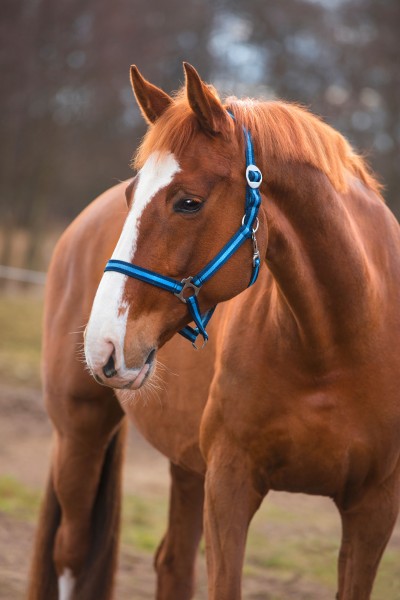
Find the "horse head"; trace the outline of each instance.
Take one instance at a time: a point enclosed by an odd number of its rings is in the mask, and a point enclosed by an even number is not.
[[[131,81],[136,99],[149,128],[135,158],[136,176],[125,190],[129,211],[118,243],[98,288],[85,334],[85,352],[87,363],[94,377],[100,382],[113,387],[138,389],[154,370],[156,350],[194,318],[185,301],[198,292],[190,282],[192,277],[208,265],[246,221],[245,202],[248,184],[245,156],[246,144],[244,132],[224,107],[214,89],[204,83],[192,66],[185,64],[186,84],[173,98],[144,79],[135,66],[131,67]],[[236,250],[203,283],[196,299],[196,310],[203,315],[218,303],[234,297],[247,287],[252,277],[255,249],[263,257],[266,251],[266,227],[261,226],[256,241],[252,229],[256,220],[248,224],[248,241],[239,244]],[[180,296],[149,284],[148,279],[127,277],[129,265],[138,265],[139,275],[149,273],[179,283]],[[261,206],[258,216],[261,225],[265,224],[265,214]],[[125,265],[118,273],[118,266]]]

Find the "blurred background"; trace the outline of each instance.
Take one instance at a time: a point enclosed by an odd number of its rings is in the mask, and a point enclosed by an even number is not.
[[[221,94],[279,97],[305,104],[346,135],[358,150],[364,152],[386,187],[385,197],[394,212],[400,216],[399,150],[400,146],[400,45],[399,40],[400,2],[396,0],[283,0],[276,2],[260,0],[80,0],[3,0],[1,7],[1,121],[0,125],[1,163],[0,217],[1,229],[0,264],[45,269],[54,235],[99,193],[119,180],[130,176],[129,160],[144,131],[143,121],[135,104],[129,82],[129,65],[135,62],[146,77],[169,92],[183,84],[182,60],[190,61],[206,80],[215,84]]]
[[[182,60],[192,62],[205,80],[215,85],[222,95],[278,97],[304,104],[343,133],[367,158],[385,186],[385,199],[396,215],[400,217],[400,67],[400,0],[141,0],[2,0],[0,10],[0,170],[0,600],[22,600],[38,506],[48,467],[51,431],[43,409],[40,388],[40,346],[44,275],[56,240],[67,224],[100,192],[131,175],[130,158],[146,129],[129,86],[129,65],[135,62],[146,78],[171,93],[183,83]],[[337,515],[328,500],[281,494],[272,496],[258,514],[251,530],[245,570],[245,597],[256,600],[329,600],[334,597],[340,527]],[[131,433],[126,471],[122,558],[118,582],[117,600],[142,600],[154,598],[151,558],[165,526],[169,480],[165,461]],[[400,599],[400,530],[398,526],[387,550],[374,593],[374,600]],[[205,598],[204,562],[202,558],[198,598]]]

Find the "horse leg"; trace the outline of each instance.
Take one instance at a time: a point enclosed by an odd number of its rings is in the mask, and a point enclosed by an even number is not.
[[[56,494],[61,507],[61,521],[56,534],[53,553],[54,560],[59,579],[59,599],[69,600],[77,578],[80,573],[89,549],[91,513],[98,486],[104,455],[104,447],[102,443],[99,449],[96,441],[92,448],[88,448],[84,441],[72,436],[63,436],[56,434],[54,458],[52,468],[52,474]]]
[[[400,492],[400,480],[398,471],[397,476],[387,481],[378,488],[370,489],[364,497],[353,505],[343,507],[339,506],[342,523],[342,540],[339,558],[339,591],[337,596],[338,600],[369,600],[376,574],[381,558],[392,533],[399,512]]]
[[[157,551],[155,558],[155,567],[157,574],[157,600],[188,600],[193,597],[195,578],[195,563],[198,546],[202,533],[204,494],[204,478],[200,475],[185,470],[171,463],[170,467],[171,481],[169,517],[168,529]]]
[[[110,598],[116,559],[115,541],[118,537],[121,484],[122,447],[124,434],[120,427],[115,427],[106,435],[89,436],[87,431],[82,435],[58,436],[53,473],[54,486],[61,508],[61,521],[55,539],[53,555],[59,579],[59,600],[82,600]],[[106,558],[107,548],[112,548],[111,554]],[[116,455],[115,448],[116,444],[120,446]]]
[[[111,597],[117,550],[121,494],[121,472],[123,456],[125,426],[120,423],[124,413],[113,396],[108,402],[99,395],[98,402],[93,398],[87,401],[70,398],[59,402],[57,415],[53,412],[52,417],[55,424],[55,441],[49,485],[39,524],[35,550],[32,563],[28,600],[93,600],[107,600]]]
[[[228,442],[218,453],[214,453],[211,460],[207,466],[205,490],[205,530],[209,593],[208,600],[241,600],[241,587],[242,571],[248,527],[265,494],[256,490],[250,462],[244,452],[235,450]]]

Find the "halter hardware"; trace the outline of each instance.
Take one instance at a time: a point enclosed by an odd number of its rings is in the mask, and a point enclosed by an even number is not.
[[[115,271],[173,293],[181,301],[186,305],[196,327],[186,326],[179,333],[187,339],[192,342],[193,347],[197,349],[196,342],[198,336],[202,334],[204,347],[208,340],[206,327],[214,312],[215,306],[203,314],[201,314],[197,298],[202,285],[212,277],[229,259],[241,246],[246,240],[251,239],[253,247],[252,274],[248,287],[254,284],[258,276],[261,262],[256,236],[259,225],[258,212],[261,202],[261,196],[259,190],[262,180],[262,174],[260,170],[254,163],[254,150],[251,136],[247,129],[243,127],[246,144],[245,152],[246,162],[246,196],[245,211],[240,228],[230,239],[210,262],[196,276],[190,276],[179,281],[128,262],[112,258],[106,264],[105,271]],[[235,120],[233,114],[228,111],[229,115]]]
[[[260,260],[260,254],[255,234],[257,230],[258,229],[253,229],[252,233],[253,253],[253,268],[255,268],[257,264]]]
[[[253,164],[247,166],[245,175],[246,177],[247,184],[250,188],[254,189],[258,189],[262,182],[262,173],[258,167]]]
[[[200,287],[195,285],[192,283],[193,277],[187,277],[189,278],[184,278],[180,281],[182,282],[183,286],[180,292],[175,292],[174,295],[178,298],[184,303],[186,304],[189,297],[194,296],[192,295],[197,296],[200,290]],[[192,290],[193,290],[193,294],[190,295],[192,296],[185,297],[184,293],[187,289]]]

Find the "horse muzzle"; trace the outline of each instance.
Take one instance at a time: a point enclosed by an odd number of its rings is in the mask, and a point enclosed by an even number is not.
[[[118,350],[110,340],[102,344],[102,348],[96,348],[96,353],[91,353],[89,348],[85,348],[86,359],[90,372],[94,378],[99,384],[114,388],[136,390],[143,386],[146,380],[150,377],[154,370],[155,364],[156,349],[154,348],[149,351],[143,361],[136,366],[132,367],[127,367],[122,352]]]

